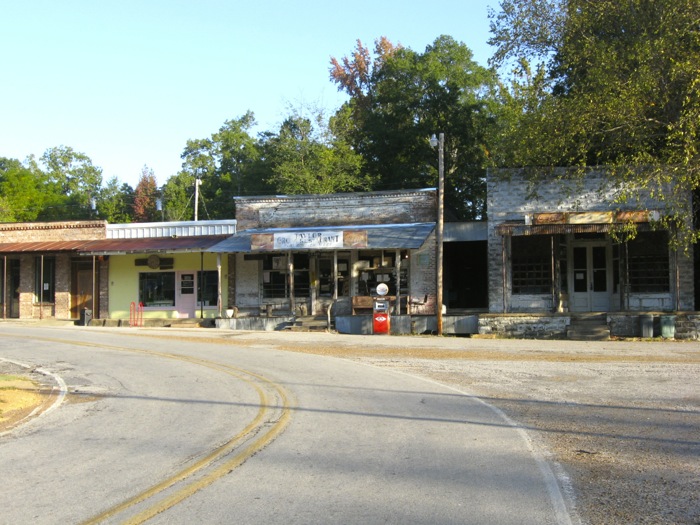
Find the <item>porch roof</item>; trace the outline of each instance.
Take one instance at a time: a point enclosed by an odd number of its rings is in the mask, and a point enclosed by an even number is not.
[[[74,252],[79,250],[87,244],[94,241],[86,240],[73,240],[69,241],[42,241],[22,242],[0,243],[0,254],[34,253],[63,252]]]
[[[353,225],[310,227],[280,228],[254,229],[240,231],[235,235],[211,247],[207,252],[228,253],[240,253],[282,251],[287,251],[273,246],[261,247],[255,243],[263,236],[269,236],[272,240],[276,234],[290,235],[297,234],[329,234],[337,232],[344,232],[344,242],[343,247],[333,246],[326,247],[317,245],[301,246],[294,246],[289,249],[296,251],[328,251],[358,249],[419,249],[435,227],[435,223],[412,223],[410,224]],[[362,239],[352,245],[348,239]]]
[[[79,250],[82,255],[110,255],[152,253],[182,253],[210,251],[210,247],[227,238],[229,235],[210,235],[208,236],[182,237],[162,237],[119,239],[105,239],[83,243]]]

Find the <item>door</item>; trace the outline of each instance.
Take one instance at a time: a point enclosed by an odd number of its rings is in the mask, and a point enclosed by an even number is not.
[[[195,280],[197,272],[191,271],[189,272],[178,272],[177,277],[178,281],[177,286],[176,308],[178,312],[178,317],[183,318],[195,317],[196,301],[196,284]]]
[[[573,281],[571,288],[572,292],[572,311],[580,312],[605,311],[610,310],[610,288],[611,278],[609,274],[610,263],[607,243],[603,244],[592,244],[573,246],[572,260],[573,264],[571,277]]]
[[[5,298],[8,302],[9,306],[7,310],[7,316],[10,318],[20,318],[19,301],[20,277],[20,261],[17,259],[10,259],[8,262],[8,288],[5,292]]]
[[[93,287],[97,285],[98,280],[96,275],[93,276],[93,266],[92,261],[86,260],[73,260],[71,264],[71,283],[70,314],[73,319],[81,318],[81,314],[84,309],[98,309],[97,301],[99,294],[95,296],[95,304],[93,305]],[[93,317],[98,318],[97,313],[93,311]],[[93,283],[93,277],[96,279]]]

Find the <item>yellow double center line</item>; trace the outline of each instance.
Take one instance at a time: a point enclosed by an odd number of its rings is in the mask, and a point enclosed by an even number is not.
[[[188,362],[213,369],[237,378],[251,385],[259,395],[259,409],[255,418],[242,430],[228,441],[191,465],[170,477],[113,507],[83,522],[86,525],[99,523],[110,518],[119,519],[120,514],[126,514],[129,509],[157,496],[178,484],[185,484],[181,487],[174,488],[171,492],[122,522],[126,524],[139,524],[172,507],[229,473],[266,446],[279,436],[290,422],[292,409],[290,396],[283,387],[259,374],[235,367],[195,357],[138,349],[94,343],[71,341],[52,338],[31,338],[42,340],[80,346],[86,346],[132,352]],[[273,420],[268,416],[277,409],[280,416]],[[279,400],[272,401],[270,393]]]

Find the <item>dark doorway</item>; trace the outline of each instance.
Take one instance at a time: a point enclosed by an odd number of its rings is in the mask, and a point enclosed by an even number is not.
[[[467,309],[476,309],[481,310],[488,309],[488,246],[486,241],[470,241],[466,242],[448,242],[444,244],[444,274],[443,278],[444,298],[447,308],[452,310]]]

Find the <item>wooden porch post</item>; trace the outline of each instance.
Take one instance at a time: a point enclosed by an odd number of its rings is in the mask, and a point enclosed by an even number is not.
[[[222,260],[221,253],[217,253],[217,288],[217,295],[218,317],[221,318],[223,311],[222,304]]]
[[[294,268],[293,257],[292,252],[287,252],[287,266],[289,289],[289,293],[291,314],[294,315],[296,304],[294,290]]]

